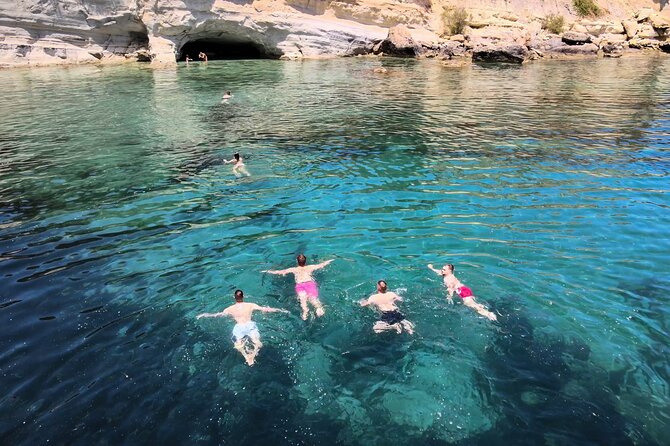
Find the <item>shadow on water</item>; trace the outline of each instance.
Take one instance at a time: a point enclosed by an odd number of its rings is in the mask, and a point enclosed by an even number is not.
[[[528,319],[512,307],[520,305],[516,298],[505,298],[496,308],[502,315],[499,320],[501,332],[485,356],[485,376],[478,376],[479,385],[489,386],[492,404],[498,407],[503,415],[491,430],[468,440],[462,444],[504,445],[509,444],[565,444],[652,445],[656,443],[650,439],[642,428],[619,412],[615,396],[606,386],[608,376],[603,370],[595,367],[589,362],[590,348],[578,339],[567,337],[556,338],[538,334]]]

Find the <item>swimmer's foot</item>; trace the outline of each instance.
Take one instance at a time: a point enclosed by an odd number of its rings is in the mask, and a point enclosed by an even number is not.
[[[306,321],[308,317],[308,311],[303,311],[301,315],[302,320],[305,320]]]
[[[402,330],[402,326],[399,324],[395,324],[395,329],[398,334],[401,334]]]
[[[316,311],[316,315],[317,317],[321,317],[324,316],[325,312],[323,308],[317,308]]]

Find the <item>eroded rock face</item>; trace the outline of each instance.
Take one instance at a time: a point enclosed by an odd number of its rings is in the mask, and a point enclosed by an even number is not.
[[[469,52],[475,46],[503,48],[509,45],[524,45],[547,33],[540,29],[542,18],[552,14],[564,15],[566,28],[589,37],[576,40],[567,33],[565,42],[574,45],[616,40],[610,35],[618,35],[644,46],[658,47],[670,30],[670,11],[661,8],[656,0],[610,0],[607,5],[609,15],[596,21],[579,18],[572,13],[572,0],[531,0],[527,2],[495,2],[480,0],[455,3],[445,0],[116,0],[0,0],[0,67],[12,66],[137,60],[172,64],[183,55],[185,45],[198,41],[214,41],[223,46],[250,46],[262,57],[291,59],[369,54],[376,44],[389,37],[384,54],[438,56],[449,36],[441,35],[448,29],[441,15],[446,7],[466,7],[469,17],[463,36],[453,37]],[[389,29],[408,29],[410,33],[389,36]]]

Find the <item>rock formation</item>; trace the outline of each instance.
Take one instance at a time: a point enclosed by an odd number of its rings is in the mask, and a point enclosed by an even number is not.
[[[476,53],[476,60],[483,56],[499,58],[511,48],[515,48],[512,60],[540,58],[548,54],[555,56],[591,53],[619,54],[630,49],[665,48],[670,30],[670,8],[655,0],[613,0],[600,4],[608,8],[600,18],[581,18],[576,14],[571,0],[507,0],[477,0],[459,3],[467,9],[467,22],[461,35],[449,37],[442,16],[460,4],[452,0],[117,0],[110,2],[98,0],[6,0],[0,3],[0,67],[136,60],[173,64],[188,52],[205,49],[211,56],[223,58],[239,55],[288,59],[358,55],[376,52],[397,55],[450,58]],[[543,20],[550,15],[563,15],[566,24],[563,39],[543,29]],[[526,47],[524,52],[514,45]]]

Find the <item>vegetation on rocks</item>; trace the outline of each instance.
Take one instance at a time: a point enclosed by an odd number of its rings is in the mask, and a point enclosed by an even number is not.
[[[583,17],[591,16],[595,17],[600,16],[603,12],[601,8],[592,0],[573,0],[573,5],[576,10],[577,14]]]
[[[542,28],[550,32],[555,34],[559,34],[563,32],[565,24],[565,18],[561,15],[547,15],[542,21]]]
[[[470,19],[470,16],[466,10],[462,7],[454,8],[445,9],[442,16],[445,32],[452,35],[462,34]]]

